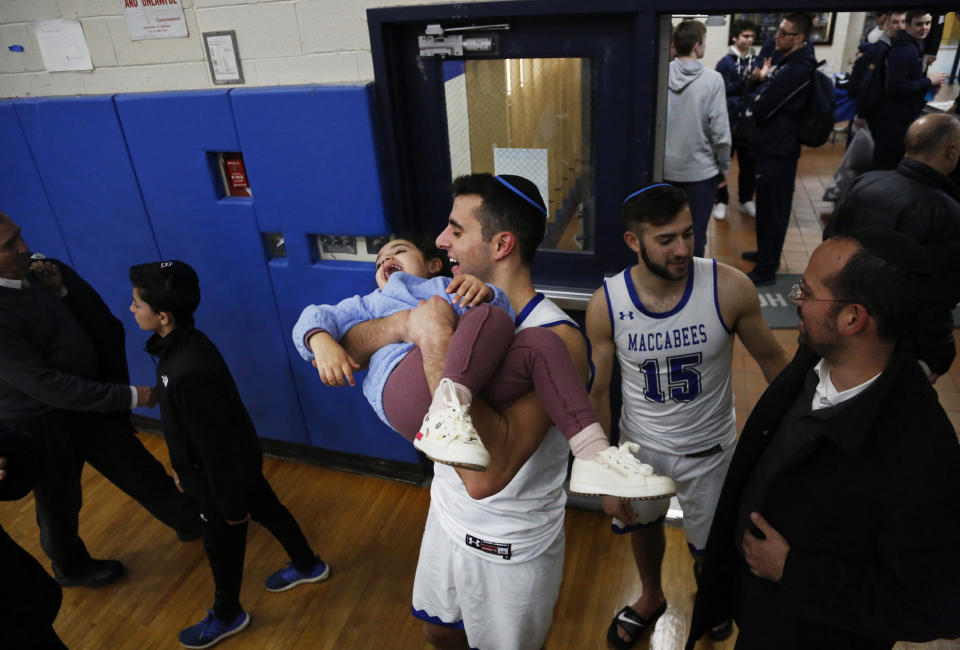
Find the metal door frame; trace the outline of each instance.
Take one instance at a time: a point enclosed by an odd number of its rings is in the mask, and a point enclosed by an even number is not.
[[[678,14],[725,14],[735,11],[780,11],[798,8],[795,3],[748,0],[727,1],[671,2],[667,0],[595,0],[589,4],[578,0],[508,1],[384,8],[367,10],[374,70],[384,195],[387,217],[397,231],[416,229],[440,233],[452,202],[448,191],[450,172],[440,65],[419,59],[414,34],[421,33],[426,24],[475,25],[514,21],[527,27],[540,23],[546,28],[557,21],[576,20],[587,31],[614,18],[628,27],[619,36],[629,40],[624,61],[593,60],[595,66],[628,65],[632,74],[617,96],[629,105],[631,113],[622,125],[612,126],[592,117],[591,147],[595,177],[596,199],[595,249],[594,253],[544,251],[537,254],[533,276],[538,285],[595,288],[603,277],[636,261],[621,241],[619,198],[655,179],[663,149],[663,116],[666,97],[658,97],[657,90],[665,85],[666,61],[662,61],[668,35],[662,16]],[[828,10],[869,11],[877,6],[869,0],[848,0],[843,7],[802,7],[804,11]],[[411,102],[413,79],[438,97],[436,102]],[[519,56],[566,56],[560,43],[552,54],[542,50]],[[947,8],[943,1],[922,5],[929,9]],[[594,35],[602,52],[604,33]],[[494,58],[515,58],[503,52]],[[600,90],[592,86],[593,100]],[[600,114],[591,106],[591,116]]]

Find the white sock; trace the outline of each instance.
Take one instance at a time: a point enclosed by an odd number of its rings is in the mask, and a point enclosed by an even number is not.
[[[609,439],[599,423],[595,423],[588,426],[578,433],[571,437],[568,441],[574,456],[586,460],[593,460],[598,452],[603,451],[611,446]]]
[[[447,401],[455,397],[463,407],[469,408],[472,401],[472,393],[469,388],[461,384],[448,380],[442,380],[436,390],[427,413],[434,413],[447,407]],[[452,388],[453,394],[449,393]]]

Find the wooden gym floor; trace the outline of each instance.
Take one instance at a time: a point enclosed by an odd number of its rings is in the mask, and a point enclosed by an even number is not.
[[[350,650],[427,648],[420,635],[420,624],[409,614],[412,583],[429,497],[427,488],[268,458],[263,471],[284,503],[291,509],[314,547],[333,568],[328,582],[301,586],[284,593],[265,592],[264,578],[288,561],[276,540],[256,523],[250,526],[242,602],[253,618],[249,629],[217,646],[227,649],[323,649]],[[55,628],[68,647],[76,649],[130,649],[175,648],[177,631],[201,619],[212,602],[213,584],[200,541],[180,544],[175,535],[88,466],[84,474],[85,505],[81,517],[81,535],[94,557],[121,559],[128,574],[114,585],[98,589],[67,588]],[[599,513],[570,509],[566,516],[566,555],[564,581],[546,648],[575,650],[604,648],[606,629],[618,609],[641,593],[627,540],[610,534],[608,520]],[[819,214],[831,207],[820,199],[844,150],[839,141],[803,154],[794,199],[794,215],[783,256],[783,272],[801,273],[820,238]],[[682,529],[668,527],[663,579],[669,606],[652,633],[634,647],[670,650],[684,647],[696,587]],[[745,271],[751,267],[739,259],[740,251],[755,248],[753,220],[737,211],[735,175],[730,174],[732,199],[726,221],[710,223],[708,253]],[[31,496],[20,501],[0,504],[0,524],[49,569],[39,545]],[[739,427],[766,386],[758,366],[737,342],[733,373]],[[936,385],[954,426],[960,425],[960,371],[955,368]],[[167,452],[161,436],[141,434],[150,452],[167,464]],[[922,645],[898,644],[898,650],[960,648],[956,641]],[[776,330],[775,335],[792,353],[796,344],[796,330]],[[735,637],[721,644],[701,640],[698,648],[733,648]]]

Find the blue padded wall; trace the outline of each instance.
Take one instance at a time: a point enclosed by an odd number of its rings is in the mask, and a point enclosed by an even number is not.
[[[31,152],[12,101],[1,101],[0,106],[0,149],[3,153],[0,157],[0,209],[21,226],[24,238],[31,249],[62,260],[72,265],[72,260],[48,200],[44,186],[33,160]]]
[[[369,86],[310,86],[272,88],[234,89],[230,94],[261,226],[268,231],[295,227],[301,232],[343,235],[380,235],[386,232],[373,137],[371,110],[372,92]]]
[[[208,163],[208,152],[240,150],[227,90],[119,95],[114,99],[162,258],[178,258],[192,265],[199,274],[203,298],[197,314],[197,323],[218,346],[231,369],[260,435],[297,443],[309,443],[271,284],[253,201],[247,198],[218,198],[218,184]]]
[[[284,234],[288,258],[271,260],[269,268],[311,444],[331,449],[406,462],[417,462],[417,454],[411,445],[378,420],[359,389],[323,387],[313,367],[298,357],[289,334],[304,305],[335,302],[355,293],[366,293],[376,288],[371,263],[316,261],[310,250],[316,234],[378,235],[391,231],[384,219],[373,136],[370,87],[304,87],[265,89],[235,89],[230,93],[241,145],[261,229]]]
[[[17,219],[33,249],[66,260],[97,288],[128,330],[128,353],[134,381],[150,381],[154,367],[142,349],[146,337],[128,316],[129,294],[127,266],[144,261],[176,258],[189,262],[199,272],[203,297],[196,321],[221,348],[261,436],[406,463],[419,461],[414,448],[378,420],[359,389],[324,388],[312,367],[297,356],[289,334],[304,305],[330,302],[375,289],[372,263],[318,260],[312,249],[317,234],[380,235],[391,231],[384,217],[374,137],[371,86],[262,88],[0,101],[0,208]],[[242,151],[254,197],[223,199],[217,171],[211,168],[213,154],[226,151]],[[260,233],[283,232],[289,257],[267,261]]]
[[[140,331],[128,309],[132,297],[127,271],[131,264],[158,259],[159,255],[147,217],[111,95],[76,98],[50,98],[16,101],[15,106],[61,230],[70,250],[75,269],[99,292],[113,312],[124,324],[127,334],[127,352],[132,382],[151,385],[155,380],[155,367],[143,350],[147,334]],[[159,417],[156,410],[140,409],[144,415]]]

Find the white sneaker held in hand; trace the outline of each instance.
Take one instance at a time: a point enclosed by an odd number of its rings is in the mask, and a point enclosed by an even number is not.
[[[639,446],[632,442],[625,442],[620,447],[612,446],[597,454],[593,461],[574,457],[570,481],[570,491],[583,494],[596,495],[610,495],[624,498],[643,499],[654,499],[668,497],[676,493],[676,486],[671,478],[655,474],[652,467],[637,460],[634,454],[639,451]]]

